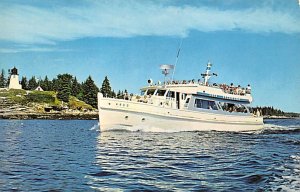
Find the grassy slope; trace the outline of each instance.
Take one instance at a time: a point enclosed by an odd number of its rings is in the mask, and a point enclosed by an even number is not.
[[[56,96],[56,92],[52,91],[29,91],[27,94],[27,91],[23,90],[11,90],[5,91],[7,90],[1,90],[0,93],[0,97],[5,97],[11,102],[23,105],[30,105],[36,103],[46,106],[56,106],[58,107],[62,105],[62,102],[58,100]],[[67,106],[71,109],[86,110],[84,109],[90,110],[94,109],[89,105],[84,102],[79,100],[75,97],[74,96],[70,96],[70,100]]]

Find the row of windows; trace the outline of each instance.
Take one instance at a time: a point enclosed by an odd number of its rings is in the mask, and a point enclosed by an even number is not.
[[[214,110],[218,110],[219,108],[223,110],[224,111],[233,112],[248,113],[248,112],[247,108],[243,105],[239,104],[228,103],[222,102],[218,102],[206,100],[200,99],[195,99],[194,107],[195,106],[197,108],[207,109]]]
[[[195,107],[199,108],[206,109],[218,110],[218,108],[215,102],[213,101],[199,99],[195,99]]]

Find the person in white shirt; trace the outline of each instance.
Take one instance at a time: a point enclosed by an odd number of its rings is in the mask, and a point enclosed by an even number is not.
[[[249,83],[246,89],[246,93],[249,94],[251,93],[251,87]]]

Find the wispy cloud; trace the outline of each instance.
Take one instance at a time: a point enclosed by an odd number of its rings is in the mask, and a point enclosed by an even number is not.
[[[249,32],[262,33],[275,32],[291,34],[300,32],[300,17],[290,13],[271,8],[221,9],[212,7],[185,5],[187,6],[180,6],[157,3],[157,1],[88,1],[85,6],[78,6],[68,7],[64,6],[47,8],[43,7],[20,5],[0,6],[0,40],[9,41],[20,43],[29,43],[52,44],[58,41],[70,40],[87,37],[121,37],[144,36],[150,35],[159,36],[188,36],[190,30],[194,30],[206,32],[215,31],[222,31],[243,30]]]
[[[19,48],[0,48],[0,53],[14,53],[31,52],[66,52],[71,51],[73,50],[67,49],[50,48],[44,47],[39,47],[31,46],[33,47]]]

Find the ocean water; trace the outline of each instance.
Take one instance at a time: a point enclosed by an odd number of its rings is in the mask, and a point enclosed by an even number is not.
[[[75,120],[0,120],[0,191],[300,191],[300,120],[290,120],[269,120],[265,122],[265,128],[261,131],[246,133],[218,132],[187,132],[171,133],[118,131],[100,132],[97,121]]]

